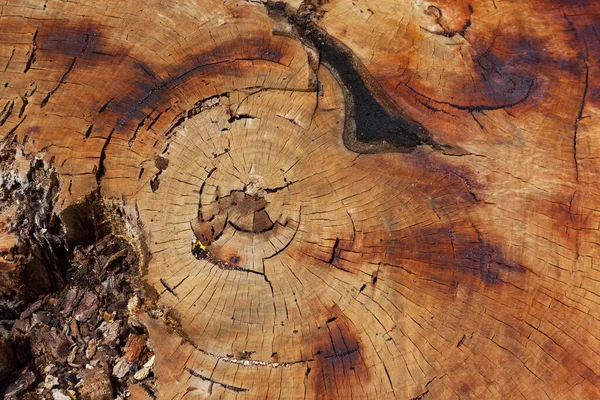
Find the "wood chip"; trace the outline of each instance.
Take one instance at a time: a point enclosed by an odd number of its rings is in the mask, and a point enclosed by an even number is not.
[[[108,313],[109,312],[104,312],[103,316],[103,320],[110,323],[114,322],[116,314],[116,312]]]
[[[52,393],[53,400],[71,400],[71,398],[63,392],[59,390],[53,390]]]
[[[38,356],[44,356],[46,353],[59,362],[65,362],[69,352],[70,346],[70,342],[64,333],[52,329],[46,326],[45,326],[31,336],[31,344],[33,353]]]
[[[148,376],[151,371],[152,370],[148,367],[145,367],[139,370],[134,374],[134,378],[139,381],[143,380],[148,377]]]
[[[102,400],[113,400],[114,394],[113,386],[109,377],[101,368],[94,368],[90,369],[85,369],[82,374],[82,379],[83,381],[79,391],[81,398],[85,399]]]
[[[113,368],[112,373],[112,375],[119,379],[125,377],[130,370],[131,369],[131,365],[128,361],[123,358],[120,358],[117,362]]]
[[[95,355],[97,348],[97,340],[95,339],[90,339],[86,347],[85,353],[85,357],[88,359],[93,359],[91,358]]]
[[[130,335],[127,343],[125,347],[124,355],[124,359],[131,363],[137,362],[146,347],[147,337],[146,335],[137,335],[133,334],[135,335]]]
[[[34,373],[28,369],[26,369],[15,382],[11,383],[6,390],[4,394],[6,399],[16,399],[18,395],[24,392],[30,388],[34,384],[36,377]]]
[[[93,292],[87,291],[83,296],[77,309],[74,314],[75,319],[78,321],[85,322],[94,315],[95,315],[98,309],[98,298]]]

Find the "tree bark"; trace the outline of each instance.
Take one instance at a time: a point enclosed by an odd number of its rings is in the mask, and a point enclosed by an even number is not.
[[[108,231],[126,238],[138,252],[147,308],[135,315],[146,325],[156,359],[154,366],[158,399],[227,398],[600,398],[600,187],[597,183],[600,105],[600,6],[590,1],[341,0],[272,2],[198,0],[194,2],[66,2],[50,0],[10,0],[0,7],[0,135],[3,139],[0,273],[9,277],[0,287],[6,299],[33,297],[62,287],[62,266],[73,246],[89,243]],[[22,199],[38,199],[34,208],[15,203],[16,191],[28,187]]]

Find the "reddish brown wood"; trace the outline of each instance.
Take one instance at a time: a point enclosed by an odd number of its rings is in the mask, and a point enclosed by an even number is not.
[[[33,269],[45,278],[34,294],[60,289],[60,262],[76,244],[87,244],[111,231],[135,246],[146,291],[143,306],[129,308],[147,328],[156,360],[152,368],[160,398],[556,398],[590,399],[600,397],[600,305],[598,152],[600,7],[591,1],[344,0],[272,2],[199,0],[193,3],[151,1],[142,3],[31,1],[10,1],[0,8],[0,135],[4,137],[3,180],[0,250],[3,294],[12,297],[28,292]],[[91,292],[73,317],[81,322],[99,312]],[[129,340],[121,370],[144,348],[144,335]],[[41,207],[44,218],[24,225],[17,222]],[[102,258],[103,269],[126,257],[127,251]],[[43,255],[39,264],[25,263],[35,251]],[[27,206],[13,204],[18,196],[30,200]],[[142,384],[132,387],[132,393],[147,394]]]

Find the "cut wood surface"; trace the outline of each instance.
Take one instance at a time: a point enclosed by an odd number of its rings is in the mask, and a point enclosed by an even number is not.
[[[84,234],[91,221],[90,199],[100,199],[107,209],[125,210],[109,218],[137,248],[148,296],[164,314],[139,312],[153,343],[158,399],[232,398],[430,399],[463,398],[600,399],[600,69],[600,4],[590,1],[426,0],[348,0],[271,2],[247,1],[107,1],[9,0],[0,7],[0,132],[5,147],[14,146],[11,180],[25,179],[32,162],[43,159],[60,189],[50,199],[71,243],[85,242]],[[13,228],[18,206],[5,206],[0,213],[0,274],[14,279],[0,284],[3,294],[27,291],[23,258],[16,249],[22,235]],[[1,160],[7,180],[9,163]]]

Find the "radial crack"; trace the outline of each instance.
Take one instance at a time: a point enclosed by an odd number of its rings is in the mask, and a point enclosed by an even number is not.
[[[67,70],[63,75],[58,83],[55,87],[55,88],[50,91],[42,101],[40,104],[41,108],[45,107],[53,94],[57,92],[61,85],[65,83],[66,79],[68,76],[72,71],[77,60],[77,57],[74,57],[69,66]]]
[[[205,376],[198,372],[186,367],[186,371],[192,375],[192,376],[197,377],[205,381],[207,381],[222,387],[222,388],[235,392],[246,392],[249,390],[248,389],[227,384],[217,381]]]

